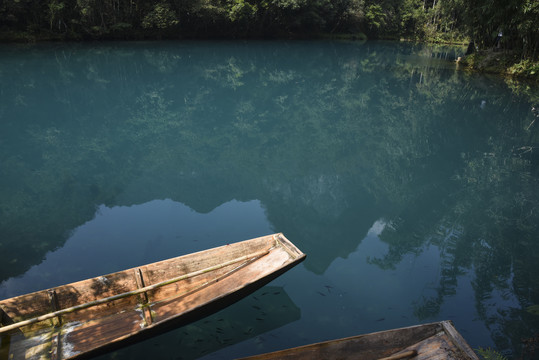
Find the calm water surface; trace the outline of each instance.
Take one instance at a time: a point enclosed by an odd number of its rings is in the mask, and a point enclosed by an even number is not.
[[[200,321],[101,357],[105,359],[227,359],[340,337],[447,319],[452,320],[472,347],[492,347],[514,358],[531,358],[539,354],[539,174],[539,114],[524,96],[514,94],[502,79],[458,71],[453,61],[464,49],[436,48],[397,43],[295,42],[150,42],[140,43],[0,45],[0,299],[265,234],[282,232],[309,256],[306,261],[247,298]]]

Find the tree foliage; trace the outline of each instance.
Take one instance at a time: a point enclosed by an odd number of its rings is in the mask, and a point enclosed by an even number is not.
[[[535,0],[385,0],[381,1],[365,0],[161,0],[18,0],[0,2],[0,37],[9,38],[22,33],[28,37],[63,38],[121,38],[168,37],[182,38],[191,37],[259,37],[310,36],[325,33],[364,33],[373,38],[407,38],[445,42],[460,40],[469,37],[480,47],[492,47],[497,34],[503,32],[502,47],[515,50],[528,58],[538,58],[539,31],[536,22],[539,17],[539,3]]]
[[[172,11],[169,5],[163,2],[155,5],[152,10],[146,15],[142,21],[142,27],[146,29],[153,28],[161,29],[162,30],[177,25],[179,21],[174,11]]]

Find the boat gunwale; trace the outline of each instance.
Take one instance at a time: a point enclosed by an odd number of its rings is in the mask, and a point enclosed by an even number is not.
[[[208,249],[201,250],[196,252],[181,255],[174,257],[161,260],[113,272],[106,274],[75,281],[70,283],[57,285],[52,287],[31,292],[4,299],[0,299],[0,305],[7,300],[16,300],[16,299],[32,295],[36,295],[45,292],[66,286],[73,286],[97,279],[111,277],[115,275],[122,274],[132,271],[138,268],[152,266],[157,266],[169,263],[173,263],[185,257],[193,257],[205,253],[214,252],[232,245],[237,246],[256,240],[273,237],[275,235],[282,235],[282,232],[277,234],[267,235],[251,239],[245,240]]]
[[[24,327],[94,306],[102,305],[117,300],[134,296],[187,279],[190,275],[195,276],[212,271],[212,267],[222,268],[243,261],[242,266],[247,265],[259,259],[278,247],[286,251],[290,257],[289,264],[295,264],[306,256],[280,232],[237,242],[195,252],[119,271],[45,289],[0,300],[0,308],[7,316],[9,312],[2,308],[2,304],[7,302],[16,303],[18,299],[36,297],[54,290],[69,287],[76,288],[100,279],[129,274],[131,272],[141,268],[159,268],[171,264],[181,264],[183,260],[204,255],[210,258],[210,254],[219,252],[228,247],[236,247],[241,254],[247,251],[248,247],[242,250],[242,246],[261,242],[260,248],[265,250],[255,252],[249,251],[247,255],[228,261],[225,265],[219,264],[215,266],[202,269],[154,284],[129,291],[62,309],[55,312],[48,312],[32,318],[4,325],[0,324],[0,335],[18,330]],[[173,300],[186,295],[186,293],[153,302],[152,305],[160,302]],[[162,320],[154,324],[145,327],[141,330],[154,327],[174,318],[174,316]],[[197,291],[213,283],[212,280],[193,290],[188,291],[187,294]],[[47,331],[53,326],[45,326],[32,332],[40,332]],[[214,299],[216,300],[229,294],[225,293]],[[242,286],[247,286],[252,282],[246,282]],[[117,313],[113,313],[107,316],[113,316]],[[185,314],[177,314],[181,316]],[[297,254],[290,253],[297,252]]]
[[[260,288],[290,269],[305,260],[306,254],[301,251],[282,234],[277,233],[285,239],[298,251],[299,255],[295,258],[278,268],[270,274],[264,277],[258,278],[252,281],[246,282],[236,291],[224,293],[214,298],[210,301],[191,308],[187,313],[180,313],[145,327],[134,333],[129,333],[117,338],[105,345],[65,359],[87,359],[107,352],[121,346],[136,342],[137,340],[163,333],[176,327],[185,325],[216,312],[232,304]]]
[[[412,341],[419,342],[434,336],[443,332],[449,339],[461,352],[465,357],[466,360],[479,360],[479,358],[456,329],[451,320],[444,320],[442,321],[416,325],[356,335],[313,343],[269,352],[240,358],[237,360],[263,360],[276,359],[284,357],[291,359],[298,357],[304,352],[315,352],[328,346],[345,344],[351,341],[366,339],[384,338],[392,334],[397,334],[401,332],[425,329],[425,332],[421,338],[416,338]],[[400,350],[401,352],[407,348],[405,347]]]
[[[245,262],[238,267],[244,266],[253,261],[255,261],[268,254],[272,249],[261,251],[240,257],[216,266],[202,269],[167,280],[130,291],[103,298],[93,301],[84,303],[67,308],[52,312],[36,317],[0,327],[0,334],[26,326],[67,314],[92,307],[101,305],[128,297],[134,296],[166,286],[193,277],[225,267],[236,263]],[[209,284],[206,283],[201,286],[195,288],[186,293],[174,297],[174,299],[199,290]],[[125,270],[127,271],[137,269],[137,268]],[[216,281],[212,279],[209,283]],[[225,274],[229,275],[232,271]],[[48,291],[48,289],[42,291]]]

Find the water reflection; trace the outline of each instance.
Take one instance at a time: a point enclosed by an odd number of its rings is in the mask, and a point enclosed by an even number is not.
[[[93,219],[73,230],[63,247],[48,253],[40,264],[35,265],[22,275],[10,278],[0,283],[0,298],[6,298],[118,271],[169,258],[224,245],[228,243],[247,239],[272,232],[260,202],[255,200],[247,202],[230,201],[205,214],[197,213],[185,205],[168,199],[154,200],[140,205],[108,207],[104,205],[99,206]]]
[[[285,327],[293,335],[271,343],[276,347],[414,323],[452,318],[473,346],[494,345],[503,352],[519,354],[526,350],[521,343],[539,333],[539,317],[525,310],[539,303],[539,217],[538,127],[530,98],[511,92],[502,79],[459,72],[447,51],[409,44],[369,42],[364,44],[335,42],[183,43],[111,43],[104,45],[39,45],[31,48],[3,47],[0,69],[0,254],[9,254],[0,265],[0,279],[5,280],[11,294],[46,283],[44,273],[63,283],[51,264],[64,262],[82,277],[112,271],[128,264],[108,253],[129,251],[136,263],[192,248],[193,239],[219,238],[234,241],[281,230],[309,256],[302,266],[278,280],[302,312],[302,319]],[[70,236],[84,236],[78,243],[103,261],[83,259],[72,251]],[[88,224],[99,223],[95,234],[122,223],[99,248]],[[256,343],[248,341],[230,347],[239,351],[257,350]],[[117,213],[131,214],[110,224],[104,219]],[[27,272],[27,285],[12,285]],[[246,211],[228,209],[233,203]],[[98,203],[104,215],[94,214]],[[171,221],[162,230],[163,218]]]

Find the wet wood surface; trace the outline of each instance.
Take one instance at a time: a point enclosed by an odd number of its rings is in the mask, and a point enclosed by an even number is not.
[[[131,337],[142,334],[174,320],[181,320],[182,316],[191,321],[209,314],[205,309],[219,309],[221,303],[225,306],[261,286],[303,260],[306,256],[281,234],[274,234],[158,262],[66,285],[0,301],[2,351],[15,359],[71,359],[94,353],[98,350],[118,346]]]

